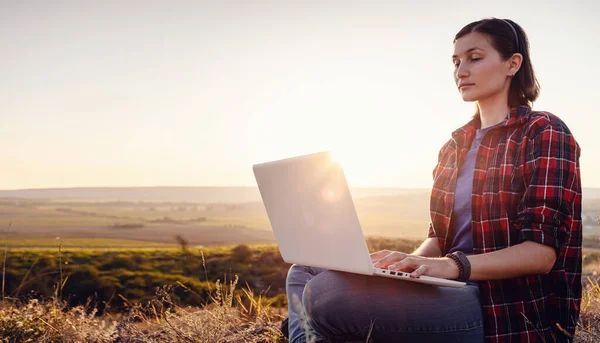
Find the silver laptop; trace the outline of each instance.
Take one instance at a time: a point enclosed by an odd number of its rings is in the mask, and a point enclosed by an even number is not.
[[[340,164],[334,160],[328,152],[317,153],[253,165],[253,170],[272,229],[284,261],[291,263],[359,274],[380,276],[441,286],[463,287],[466,283],[426,276],[412,279],[408,273],[391,271],[387,269],[374,268],[343,170]]]

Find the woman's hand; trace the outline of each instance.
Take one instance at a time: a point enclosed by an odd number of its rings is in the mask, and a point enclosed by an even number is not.
[[[432,258],[417,256],[395,251],[384,250],[370,254],[375,268],[386,268],[395,271],[409,272],[411,277],[416,278],[422,275],[448,279],[456,279],[459,274],[458,266],[452,259],[444,257],[442,258]]]

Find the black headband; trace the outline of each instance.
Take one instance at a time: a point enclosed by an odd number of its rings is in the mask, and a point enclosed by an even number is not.
[[[499,19],[509,25],[509,26],[512,30],[515,37],[516,43],[516,52],[519,52],[520,48],[519,44],[519,40],[516,29],[514,27],[509,21],[503,19]]]

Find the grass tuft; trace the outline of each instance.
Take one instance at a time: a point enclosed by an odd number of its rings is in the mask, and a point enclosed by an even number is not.
[[[283,342],[278,323],[282,318],[260,300],[256,298],[251,290],[246,290],[242,295],[233,296],[237,282],[236,278],[227,285],[218,283],[219,287],[212,294],[212,302],[204,307],[180,307],[171,300],[172,286],[165,286],[158,289],[154,299],[142,305],[133,305],[127,312],[117,315],[107,314],[99,317],[95,308],[91,305],[68,308],[66,303],[56,298],[45,301],[34,299],[22,304],[15,302],[6,302],[0,310],[0,342],[30,342],[49,343],[70,342],[110,343],[125,342],[131,343],[154,342],[176,343],[233,342]]]

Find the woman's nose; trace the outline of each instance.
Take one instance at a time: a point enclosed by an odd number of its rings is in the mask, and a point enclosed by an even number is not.
[[[461,64],[457,67],[456,72],[456,78],[459,79],[464,78],[468,76],[468,71],[464,64]]]

